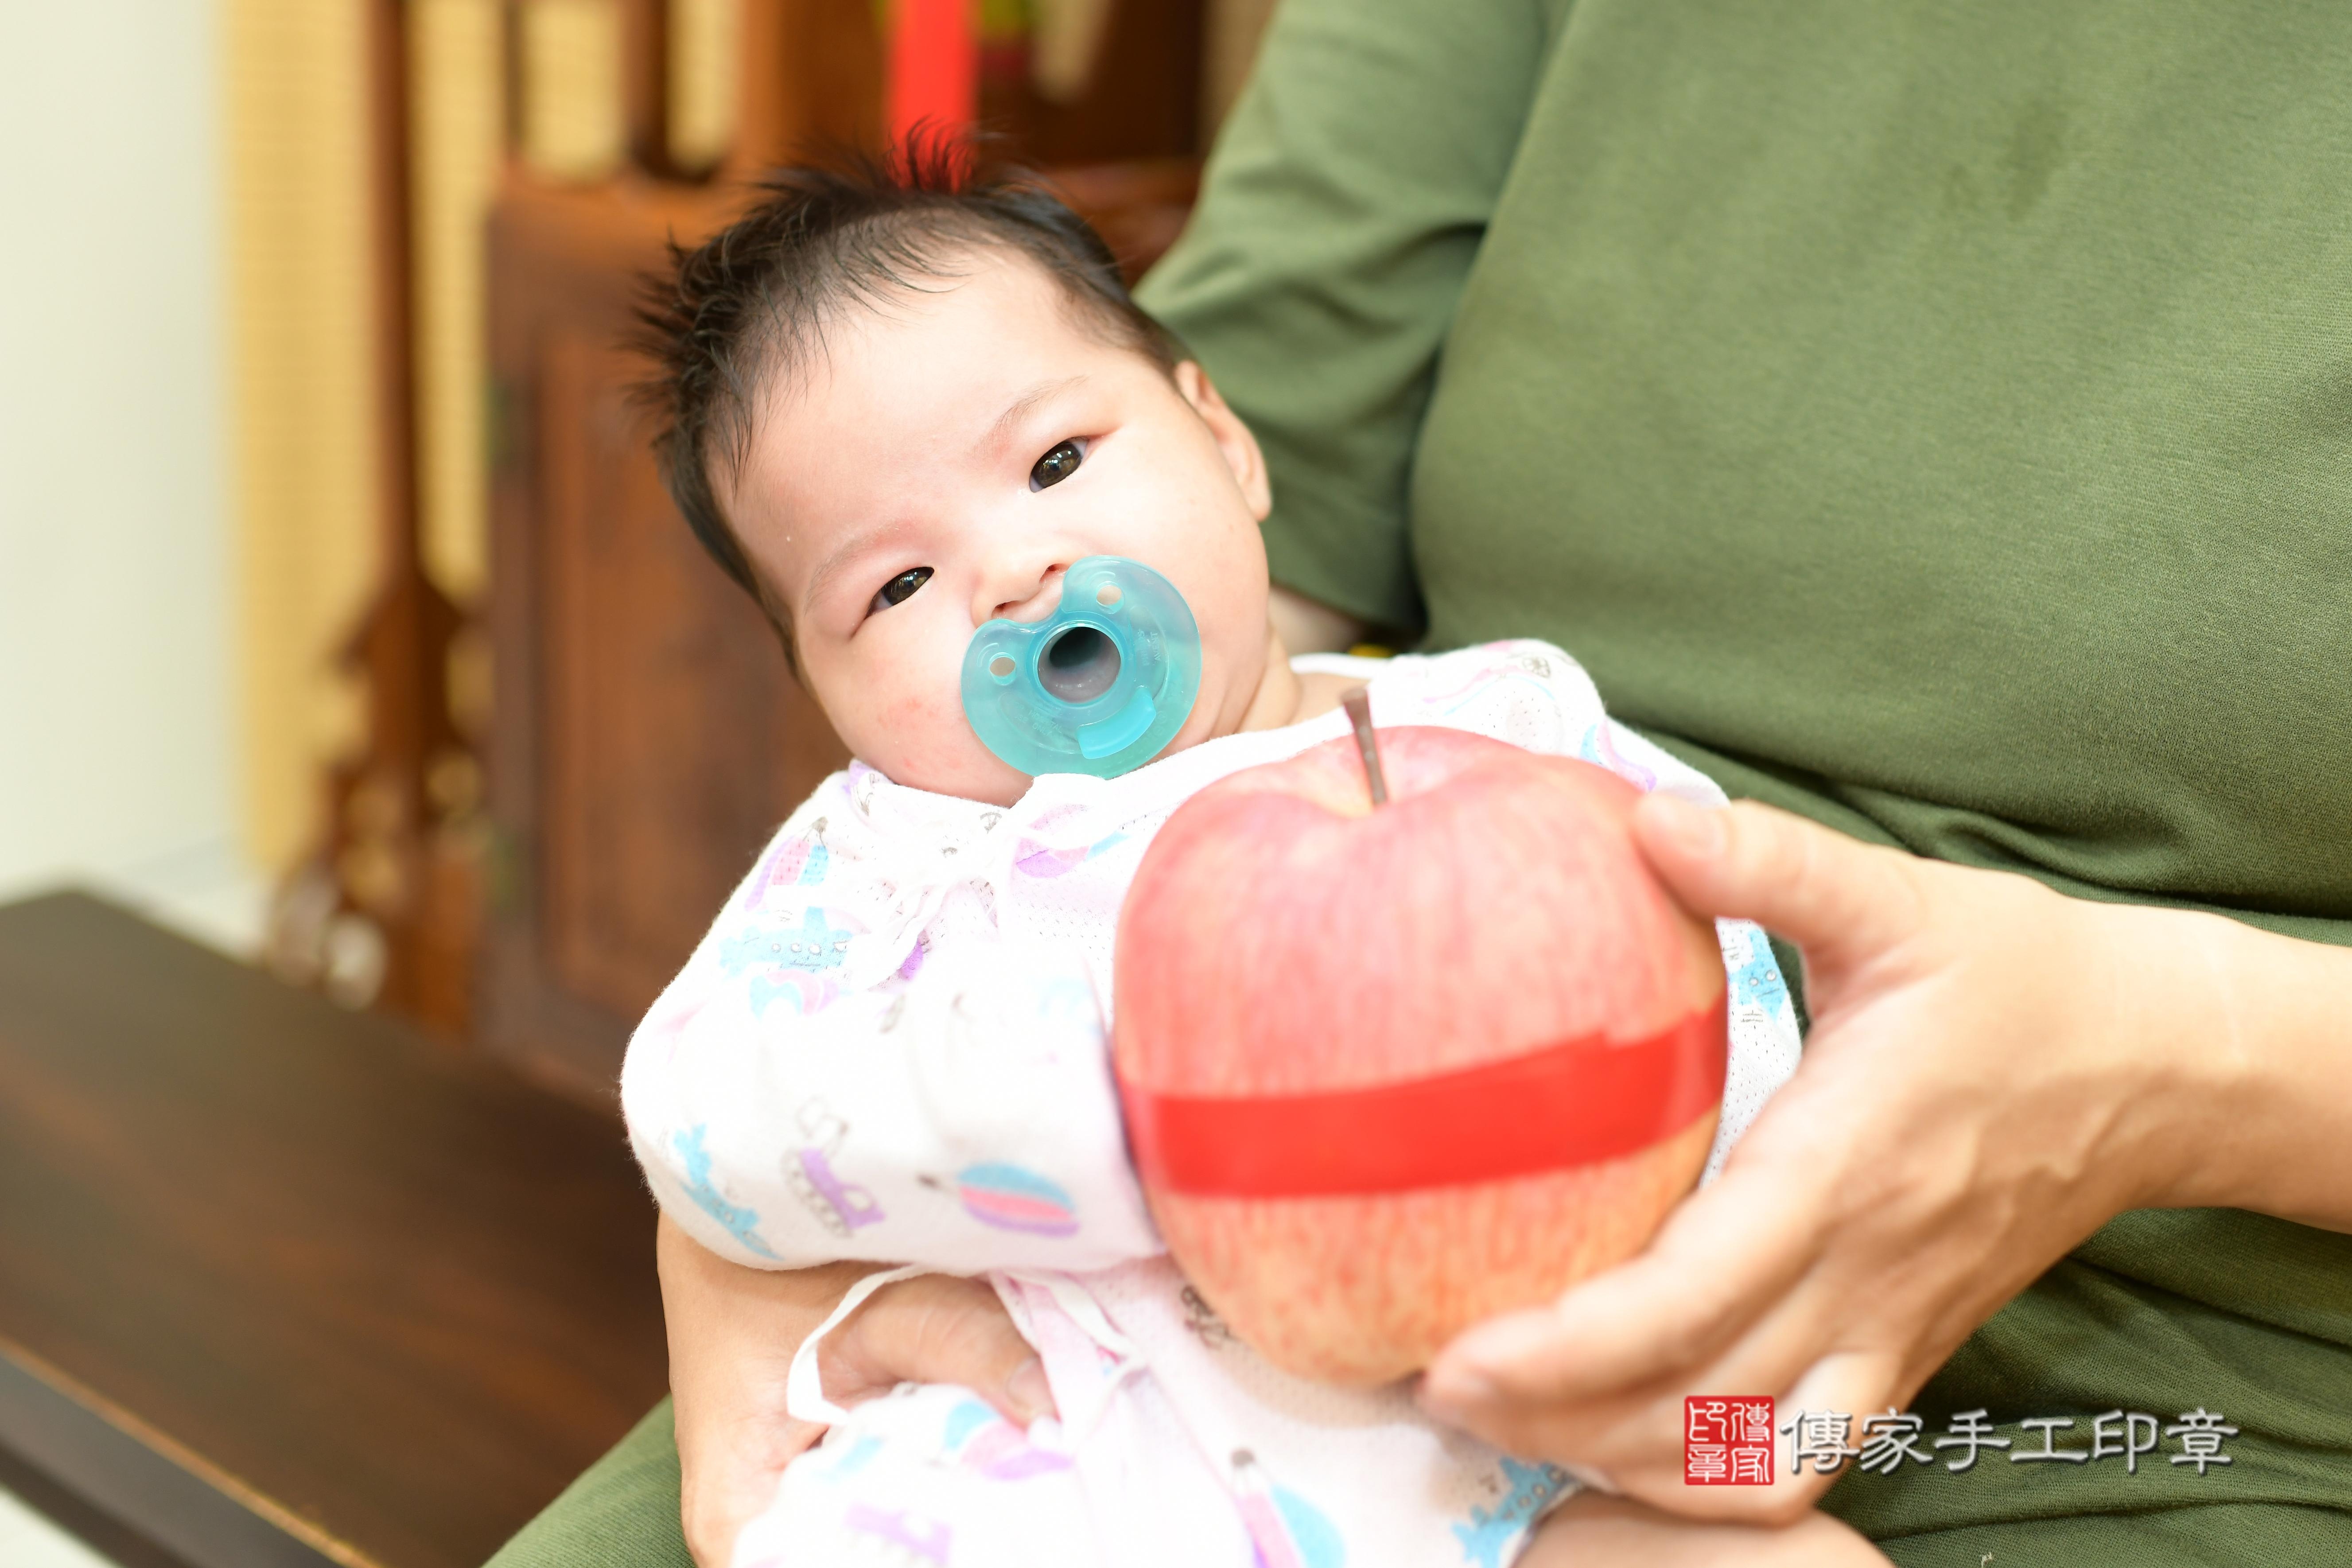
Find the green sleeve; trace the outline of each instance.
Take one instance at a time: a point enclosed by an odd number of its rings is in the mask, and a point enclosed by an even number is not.
[[[671,1401],[667,1398],[492,1557],[484,1568],[695,1568],[681,1532],[680,1467],[676,1446]]]
[[[1265,533],[1276,580],[1383,626],[1417,636],[1424,621],[1405,535],[1411,460],[1444,338],[1569,0],[1285,0],[1270,27],[1257,67],[1208,163],[1202,198],[1184,236],[1138,291],[1142,303],[1182,339],[1265,447],[1276,500]]]

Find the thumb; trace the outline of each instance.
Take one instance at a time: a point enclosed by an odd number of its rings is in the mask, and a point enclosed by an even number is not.
[[[1751,920],[1802,948],[1810,965],[1831,970],[1893,946],[1917,930],[1924,916],[1913,860],[1898,851],[1869,846],[1780,810],[1748,801],[1720,808],[1698,806],[1663,794],[1651,794],[1639,802],[1633,818],[1633,837],[1663,882],[1689,910],[1702,916]]]
[[[1020,1333],[992,1288],[982,1280],[944,1276],[921,1276],[891,1285],[879,1291],[820,1346],[820,1370],[824,1387],[839,1404],[883,1394],[903,1382],[949,1384],[969,1388],[1021,1427],[1055,1410],[1040,1359]]]

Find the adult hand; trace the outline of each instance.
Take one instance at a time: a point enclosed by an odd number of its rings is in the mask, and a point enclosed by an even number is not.
[[[1754,919],[1803,948],[1813,1025],[1801,1068],[1748,1132],[1718,1181],[1683,1204],[1643,1256],[1573,1289],[1551,1306],[1496,1320],[1463,1334],[1428,1371],[1422,1394],[1430,1409],[1511,1451],[1551,1458],[1631,1497],[1686,1516],[1780,1521],[1800,1517],[1831,1480],[1812,1474],[1764,1488],[1685,1488],[1681,1481],[1682,1399],[1687,1394],[1774,1394],[1780,1408],[1872,1413],[1902,1405],[1980,1322],[2105,1221],[2126,1207],[2226,1203],[2330,1224],[2352,1209],[2330,1141],[2352,1134],[2341,1096],[2317,1092],[2343,1066],[2340,1026],[2323,1016],[2323,997],[2343,994],[2346,955],[2203,915],[2068,900],[2021,877],[1958,868],[1860,844],[1759,805],[1708,812],[1654,795],[1636,813],[1635,835],[1660,876],[1694,911]]]
[[[850,1264],[787,1271],[750,1269],[709,1253],[664,1216],[657,1224],[656,1250],[667,1328],[681,1479],[682,1523],[689,1550],[699,1568],[726,1568],[741,1528],[772,1501],[785,1465],[817,1440],[824,1427],[793,1418],[786,1410],[787,1373],[800,1346],[872,1265]],[[1042,1366],[985,1281],[925,1275],[884,1287],[834,1331],[819,1351],[823,1386],[834,1402],[847,1405],[887,1392],[901,1382],[944,1382],[968,1386],[1021,1426],[1054,1411]]]

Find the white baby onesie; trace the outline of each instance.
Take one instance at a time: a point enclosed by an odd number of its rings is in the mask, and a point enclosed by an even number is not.
[[[1422,1417],[1403,1387],[1337,1390],[1280,1373],[1234,1338],[1164,1256],[1127,1157],[1107,1048],[1115,919],[1144,849],[1174,808],[1211,782],[1349,732],[1337,711],[1303,724],[1213,740],[1115,779],[1045,774],[1010,809],[907,789],[855,763],[794,812],[631,1040],[621,1083],[629,1134],[658,1202],[689,1235],[726,1258],[769,1268],[860,1258],[908,1266],[867,1279],[835,1321],[883,1280],[915,1271],[986,1274],[1042,1358],[1060,1415],[1022,1433],[963,1389],[911,1385],[845,1412],[818,1388],[813,1339],[793,1367],[793,1413],[834,1425],[821,1447],[789,1468],[773,1504],[740,1538],[737,1568],[862,1562],[971,1568],[1166,1564],[1195,1568],[1501,1568],[1570,1483],[1554,1468],[1522,1463]],[[1607,767],[1641,787],[1720,805],[1712,782],[1608,718],[1589,677],[1556,647],[1522,640],[1390,661],[1309,656],[1294,667],[1367,679],[1376,724],[1449,726]],[[1730,1062],[1710,1174],[1799,1058],[1790,999],[1761,931],[1747,922],[1718,922],[1729,982]]]

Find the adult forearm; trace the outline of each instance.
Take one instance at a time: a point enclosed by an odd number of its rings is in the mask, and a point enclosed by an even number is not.
[[[797,1269],[757,1269],[732,1263],[695,1242],[665,1213],[656,1223],[656,1259],[671,1348],[674,1378],[681,1358],[691,1366],[708,1347],[745,1339],[764,1344],[780,1342],[787,1358],[842,1299],[854,1280],[880,1266],[870,1263],[840,1263]]]
[[[665,1215],[657,1222],[656,1254],[667,1331],[676,1438],[681,1465],[682,1525],[696,1561],[709,1568],[727,1562],[741,1523],[764,1507],[785,1464],[817,1438],[820,1429],[791,1419],[785,1407],[787,1373],[795,1352],[870,1264],[843,1264],[795,1270],[759,1270],[735,1264],[699,1246]]]
[[[2293,940],[2217,916],[2126,907],[2105,911],[2126,950],[2139,952],[2144,977],[2129,1012],[2163,1071],[2169,1112],[2151,1163],[2157,1175],[2153,1201],[2168,1206],[2231,1206],[2352,1233],[2352,950]]]
[[[793,1418],[787,1405],[789,1370],[799,1349],[872,1264],[848,1263],[791,1270],[759,1270],[730,1262],[702,1247],[665,1215],[657,1225],[656,1251],[668,1330],[684,1530],[695,1560],[707,1568],[728,1563],[742,1524],[771,1502],[785,1466],[821,1435],[821,1427]],[[1054,1409],[1042,1365],[985,1280],[928,1275],[886,1287],[825,1338],[819,1371],[824,1392],[842,1405],[886,1394],[901,1382],[947,1382],[971,1388],[1022,1426]]]

